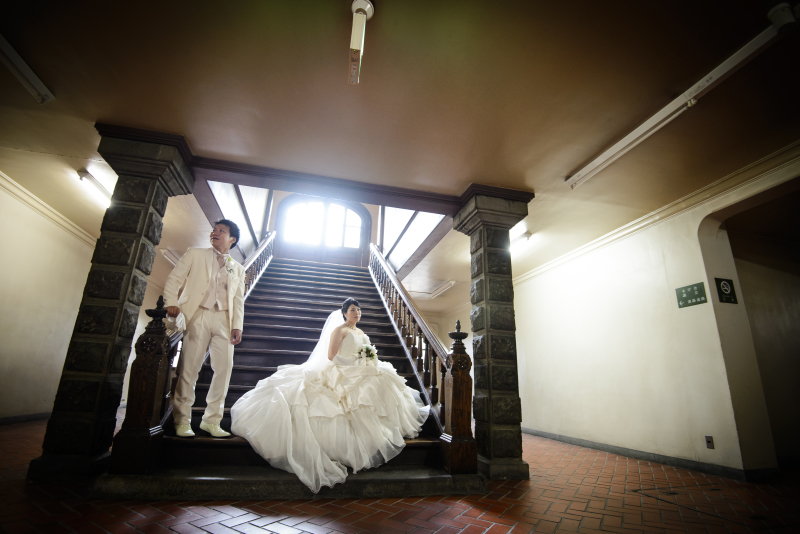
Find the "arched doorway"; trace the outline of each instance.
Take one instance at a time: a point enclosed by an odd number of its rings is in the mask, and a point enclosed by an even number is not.
[[[368,260],[371,229],[371,217],[369,212],[362,204],[296,194],[284,199],[278,207],[276,226],[277,234],[276,253],[278,257],[347,265],[365,266]]]

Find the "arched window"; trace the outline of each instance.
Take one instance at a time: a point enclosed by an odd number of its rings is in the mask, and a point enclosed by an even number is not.
[[[326,203],[319,201],[294,203],[287,211],[285,223],[285,241],[292,243],[300,243],[308,245],[317,246],[323,242],[326,247],[360,248],[361,244],[361,232],[362,222],[361,217],[352,210],[335,203]]]
[[[368,209],[359,203],[329,199],[300,194],[292,194],[278,204],[276,226],[277,234],[276,257],[289,258],[327,263],[365,266],[369,258],[369,246],[372,224],[372,218]]]

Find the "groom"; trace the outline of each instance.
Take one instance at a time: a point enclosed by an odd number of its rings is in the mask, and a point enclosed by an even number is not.
[[[210,362],[214,373],[207,396],[207,406],[199,428],[215,437],[229,437],[229,433],[220,428],[232,367],[234,346],[241,341],[244,309],[244,268],[228,254],[231,247],[238,241],[240,234],[238,226],[230,220],[223,219],[217,222],[210,234],[212,248],[190,248],[175,266],[164,287],[168,317],[176,317],[183,311],[186,323],[181,356],[183,362],[182,371],[177,383],[174,401],[174,417],[176,433],[179,437],[194,437],[191,427],[191,409],[195,399],[194,389],[207,349],[210,349]],[[186,284],[179,297],[177,292]]]

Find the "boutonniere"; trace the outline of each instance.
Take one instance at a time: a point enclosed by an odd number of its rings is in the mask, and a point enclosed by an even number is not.
[[[228,255],[225,265],[226,269],[229,273],[233,273],[233,262],[232,258]]]

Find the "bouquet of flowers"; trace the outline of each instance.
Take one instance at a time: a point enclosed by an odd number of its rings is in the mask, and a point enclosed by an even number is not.
[[[377,359],[377,351],[374,345],[365,344],[358,352],[357,355],[360,364],[363,360],[363,364],[368,365],[366,364],[376,365]]]

